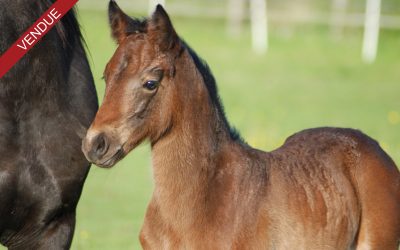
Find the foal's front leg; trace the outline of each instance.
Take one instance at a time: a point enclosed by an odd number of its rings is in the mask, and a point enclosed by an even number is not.
[[[178,237],[174,234],[173,230],[166,225],[161,217],[160,212],[155,201],[152,199],[147,209],[145,218],[139,238],[143,249],[145,250],[154,249],[180,249],[180,241]]]

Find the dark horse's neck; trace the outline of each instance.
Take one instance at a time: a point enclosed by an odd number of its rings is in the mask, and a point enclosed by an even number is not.
[[[33,102],[37,103],[52,100],[61,100],[65,99],[68,88],[67,82],[69,77],[74,53],[77,47],[81,46],[79,27],[75,17],[74,11],[69,11],[62,20],[3,77],[0,81],[1,85],[0,92],[1,99],[6,102],[21,103],[27,104]],[[0,37],[0,54],[4,53],[19,37],[29,27],[50,7],[54,0],[41,0],[37,1],[23,0],[5,0],[0,3],[1,9],[8,10],[0,13],[0,23],[2,28]],[[14,22],[17,18],[18,22]]]
[[[225,117],[218,97],[214,79],[208,69],[189,48],[176,61],[176,74],[173,81],[183,94],[178,97],[180,112],[176,112],[171,131],[163,138],[153,145],[152,154],[155,182],[155,189],[154,198],[159,200],[161,212],[178,228],[189,228],[195,225],[200,225],[197,219],[205,217],[211,190],[208,190],[223,159],[224,152],[228,151],[243,144],[237,134],[231,130]]]
[[[0,111],[8,110],[12,115],[25,116],[32,111],[49,115],[69,110],[88,126],[93,115],[89,110],[95,110],[97,106],[97,101],[91,73],[86,57],[78,23],[73,9],[63,17],[61,21],[40,40],[0,81]],[[23,33],[30,26],[50,7],[56,0],[5,0],[0,2],[1,9],[7,10],[0,13],[0,54],[4,53]],[[82,105],[87,105],[88,103],[92,106],[88,109]]]

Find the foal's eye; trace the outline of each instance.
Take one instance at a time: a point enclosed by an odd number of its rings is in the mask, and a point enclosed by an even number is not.
[[[158,81],[150,80],[146,82],[145,82],[143,86],[145,88],[149,90],[154,90],[159,86],[159,82]]]

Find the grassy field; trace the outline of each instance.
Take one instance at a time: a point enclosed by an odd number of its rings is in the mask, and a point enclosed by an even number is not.
[[[255,55],[250,48],[249,34],[245,32],[241,38],[233,39],[226,35],[224,22],[219,20],[206,20],[173,18],[177,31],[209,64],[219,84],[220,94],[225,105],[227,116],[232,123],[252,146],[266,150],[271,150],[282,144],[286,137],[297,131],[307,128],[321,126],[334,126],[358,128],[378,140],[387,152],[400,164],[400,32],[382,32],[377,62],[369,66],[362,63],[360,57],[361,32],[357,30],[347,30],[342,40],[336,41],[332,40],[327,29],[323,27],[271,27],[269,53],[264,56]],[[93,167],[88,177],[78,209],[76,231],[72,249],[105,249],[140,249],[138,236],[147,204],[152,191],[152,183],[149,150],[148,145],[142,145],[113,169],[106,170]],[[115,44],[110,40],[105,11],[80,10],[80,20],[90,53],[92,68],[101,100],[105,86],[101,79],[103,68],[115,49]]]

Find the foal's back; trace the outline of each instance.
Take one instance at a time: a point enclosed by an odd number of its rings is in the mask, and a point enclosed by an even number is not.
[[[284,249],[349,249],[351,245],[357,249],[397,249],[400,236],[400,188],[400,175],[394,163],[375,141],[358,131],[349,129],[327,128],[320,128],[302,131],[290,137],[281,148],[267,154],[269,169],[268,193],[266,197],[265,207],[270,223],[273,227],[267,232],[271,248]]]

